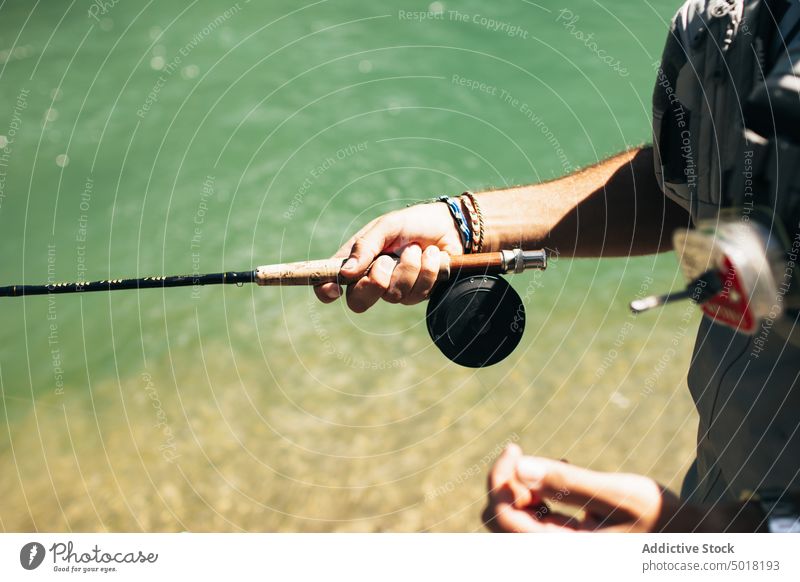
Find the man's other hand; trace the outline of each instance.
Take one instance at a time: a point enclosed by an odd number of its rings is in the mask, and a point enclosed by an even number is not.
[[[507,447],[490,472],[488,483],[488,503],[483,515],[484,524],[488,529],[498,532],[568,532],[583,531],[606,532],[674,532],[757,531],[762,521],[754,504],[732,503],[710,507],[701,507],[686,503],[648,477],[632,474],[597,472],[546,458],[523,456],[521,449],[513,444]]]

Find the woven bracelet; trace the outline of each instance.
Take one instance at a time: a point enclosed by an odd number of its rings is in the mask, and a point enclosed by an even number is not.
[[[459,199],[446,196],[441,196],[436,200],[446,203],[449,209],[460,235],[464,253],[470,253],[472,249],[472,232],[461,207],[461,203]]]

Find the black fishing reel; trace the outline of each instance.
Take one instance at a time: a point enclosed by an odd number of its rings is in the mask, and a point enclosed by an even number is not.
[[[447,358],[459,365],[472,368],[482,368],[496,364],[511,354],[521,340],[525,325],[525,309],[521,298],[509,283],[499,275],[486,275],[462,276],[437,284],[430,298],[426,314],[427,327],[432,340]]]

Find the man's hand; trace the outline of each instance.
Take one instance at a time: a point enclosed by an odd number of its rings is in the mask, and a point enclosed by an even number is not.
[[[489,501],[482,518],[486,527],[496,532],[556,532],[579,531],[614,532],[675,532],[758,531],[761,521],[758,510],[754,505],[737,503],[709,508],[688,505],[651,479],[640,475],[596,472],[549,459],[523,456],[520,448],[512,443],[507,448],[489,473]],[[557,503],[575,510],[566,515],[553,510],[548,501]]]
[[[539,184],[476,193],[485,227],[483,251],[494,251],[517,248],[530,249],[546,246],[558,250],[562,256],[626,256],[671,250],[671,234],[675,228],[690,224],[689,214],[678,205],[663,196],[655,176],[652,147],[625,152],[558,180]],[[351,259],[341,271],[342,276],[361,279],[347,288],[347,304],[355,312],[364,312],[382,298],[391,303],[415,304],[426,299],[434,284],[440,263],[440,250],[456,256],[463,253],[460,237],[446,205],[441,202],[415,206],[387,214],[369,223],[344,244],[334,256]],[[330,303],[342,295],[342,288],[333,282],[315,288],[320,301]],[[383,253],[391,253],[401,256],[397,265],[392,257],[376,258]]]
[[[427,299],[436,281],[440,265],[440,252],[444,251],[452,256],[464,253],[461,240],[447,206],[441,202],[414,206],[384,215],[367,224],[340,248],[335,257],[349,257],[341,269],[341,275],[350,278],[361,276],[357,282],[347,287],[347,305],[357,313],[364,312],[382,298],[390,303],[415,304]],[[341,296],[342,288],[333,282],[315,287],[315,292],[321,301],[329,303]],[[397,263],[390,257],[378,257],[390,253],[401,257]]]

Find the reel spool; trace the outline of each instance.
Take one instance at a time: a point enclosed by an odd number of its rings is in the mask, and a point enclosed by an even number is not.
[[[521,340],[525,325],[525,309],[519,294],[499,275],[477,275],[473,276],[460,276],[437,285],[430,298],[426,313],[427,328],[434,343],[448,359],[459,365],[472,368],[481,368],[496,364],[512,353]]]

